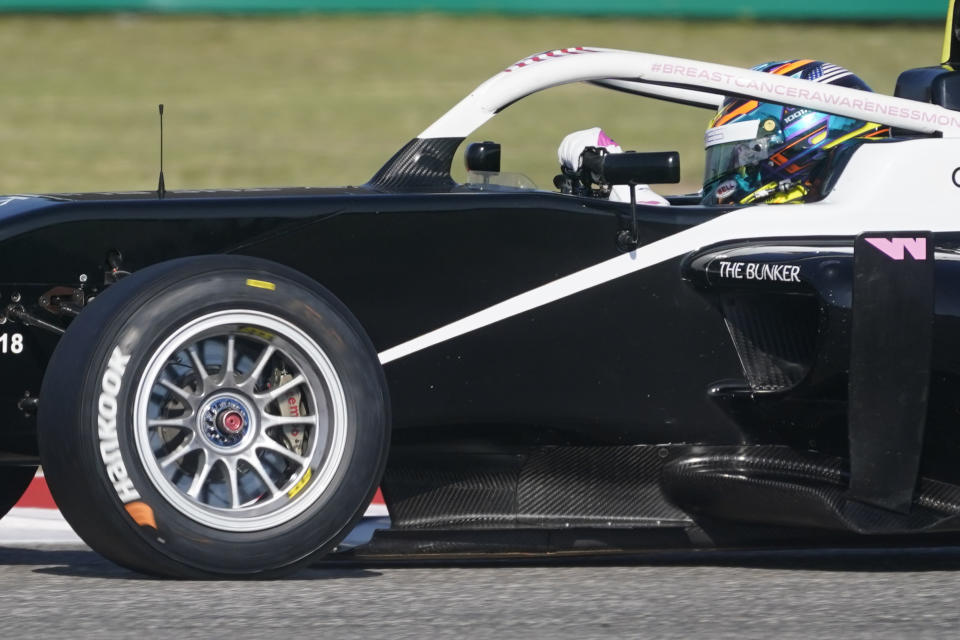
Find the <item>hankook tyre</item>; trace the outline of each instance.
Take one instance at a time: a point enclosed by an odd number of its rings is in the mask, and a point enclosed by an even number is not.
[[[359,323],[331,293],[298,272],[268,261],[238,256],[204,256],[165,262],[137,272],[107,289],[71,324],[54,353],[43,382],[38,419],[41,457],[51,490],[69,523],[93,549],[128,568],[171,577],[270,576],[293,570],[330,549],[344,537],[363,512],[379,483],[389,443],[389,400],[378,356]]]

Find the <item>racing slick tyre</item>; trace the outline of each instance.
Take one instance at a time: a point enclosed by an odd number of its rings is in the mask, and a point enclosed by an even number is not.
[[[0,466],[0,519],[7,514],[23,495],[36,474],[37,466]]]
[[[166,577],[270,577],[290,572],[331,549],[349,532],[371,500],[383,470],[389,443],[389,402],[385,380],[374,347],[355,318],[331,293],[299,272],[261,259],[220,255],[173,260],[138,271],[102,292],[71,324],[55,350],[42,385],[38,417],[41,458],[52,493],[68,522],[95,551],[128,568]]]

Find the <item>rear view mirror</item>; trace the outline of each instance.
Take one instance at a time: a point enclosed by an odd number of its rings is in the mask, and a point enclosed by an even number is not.
[[[678,183],[680,179],[679,155],[677,151],[661,152],[641,152],[607,153],[588,147],[582,154],[583,167],[589,171],[597,184],[615,185],[626,184],[657,184]]]
[[[467,171],[500,172],[501,162],[501,148],[500,144],[488,141],[482,142],[475,142],[468,145],[465,154],[465,163]]]

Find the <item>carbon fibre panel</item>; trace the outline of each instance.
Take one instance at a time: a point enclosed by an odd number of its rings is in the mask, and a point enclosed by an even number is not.
[[[705,448],[702,453],[679,458],[666,465],[663,472],[665,492],[675,502],[693,514],[731,521],[769,525],[822,528],[866,534],[895,534],[925,531],[953,531],[960,529],[960,487],[929,479],[922,479],[918,484],[916,498],[909,513],[901,513],[856,502],[847,498],[849,478],[848,463],[842,459],[776,446]]]
[[[660,488],[660,474],[664,459],[668,454],[667,448],[650,446],[628,447],[559,447],[541,450],[531,457],[521,469],[519,492],[519,522],[530,527],[573,526],[601,523],[611,526],[686,522],[688,518],[682,511],[667,503]]]
[[[415,138],[403,146],[371,179],[366,186],[382,191],[393,192],[412,192],[425,193],[449,191],[455,184],[451,176],[451,161],[463,138],[435,138],[427,139]]]
[[[746,379],[752,389],[763,391],[781,391],[795,386],[801,382],[809,370],[813,360],[818,320],[817,301],[805,296],[774,296],[764,295],[725,297],[720,301],[726,325],[740,357]]]
[[[577,526],[625,527],[682,525],[690,523],[685,514],[665,500],[660,488],[660,473],[669,448],[653,446],[608,447],[538,447],[521,454],[481,454],[401,455],[389,463],[382,485],[394,528],[551,528]]]
[[[390,513],[392,528],[421,528],[438,527],[471,528],[501,527],[515,525],[518,508],[517,491],[523,456],[493,454],[464,456],[453,454],[443,454],[438,456],[406,458],[399,465],[391,458],[380,486]]]
[[[382,484],[394,530],[466,530],[493,529],[564,530],[577,528],[653,530],[659,528],[700,527],[709,539],[733,526],[752,528],[763,538],[762,530],[776,528],[807,532],[799,538],[809,537],[815,531],[879,535],[960,531],[960,486],[924,477],[919,481],[914,502],[908,513],[900,513],[849,499],[849,462],[843,458],[771,445],[704,447],[695,445],[595,447],[533,447],[521,454],[456,452],[408,453],[392,458]]]

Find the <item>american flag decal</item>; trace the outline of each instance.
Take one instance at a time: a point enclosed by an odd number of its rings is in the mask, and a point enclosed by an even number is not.
[[[813,70],[809,78],[819,83],[829,83],[844,77],[851,75],[851,72],[842,67],[828,63],[823,63]]]

